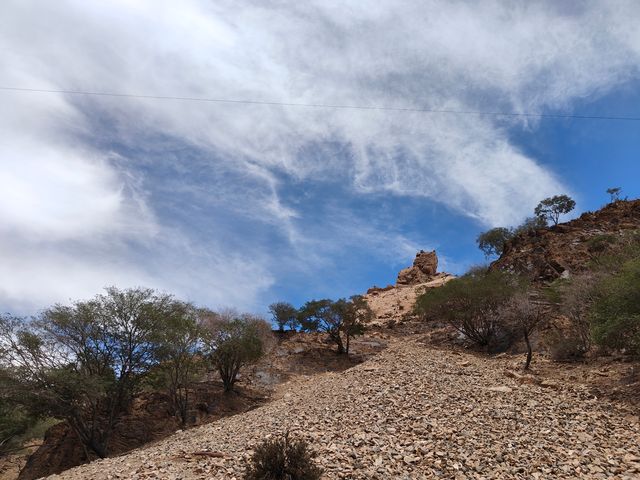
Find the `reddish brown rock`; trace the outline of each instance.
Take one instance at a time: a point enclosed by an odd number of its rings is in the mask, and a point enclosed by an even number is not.
[[[435,251],[427,252],[421,250],[416,256],[412,266],[404,269],[399,272],[397,280],[397,285],[413,285],[428,282],[437,273],[438,259]]]
[[[584,213],[578,218],[553,227],[533,230],[519,234],[508,242],[501,257],[491,264],[491,268],[515,272],[527,276],[533,281],[544,282],[571,275],[588,269],[592,262],[600,256],[608,253],[613,245],[630,232],[640,229],[640,200],[614,202],[597,211]]]

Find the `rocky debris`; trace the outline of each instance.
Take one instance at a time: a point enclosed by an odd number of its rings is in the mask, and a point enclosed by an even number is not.
[[[412,337],[392,339],[388,348],[368,361],[343,372],[331,372],[308,378],[297,377],[287,384],[288,390],[280,399],[246,413],[222,419],[214,423],[179,433],[148,447],[123,456],[94,462],[52,477],[59,479],[240,479],[255,446],[267,436],[286,432],[308,439],[328,479],[412,479],[425,478],[478,479],[613,478],[629,480],[640,477],[640,425],[637,412],[625,405],[594,398],[586,386],[579,384],[559,384],[555,390],[507,376],[503,373],[513,368],[513,357],[490,358],[463,353],[426,348]],[[216,456],[198,455],[193,452],[216,452]]]
[[[595,212],[586,212],[576,219],[550,228],[531,231],[520,234],[508,242],[501,257],[492,263],[491,267],[527,275],[534,281],[550,281],[561,277],[565,278],[588,267],[592,260],[606,251],[611,240],[616,238],[626,231],[640,230],[640,200],[633,201],[620,201],[610,204]]]
[[[336,355],[334,345],[326,342],[326,335],[319,333],[300,333],[288,331],[276,334],[275,346],[268,355],[256,364],[242,370],[239,379],[239,394],[232,397],[223,395],[217,372],[211,372],[206,381],[198,384],[192,393],[192,422],[198,425],[214,421],[222,417],[244,412],[264,402],[269,398],[280,398],[283,393],[281,384],[292,379],[332,371],[341,371],[357,365],[386,347],[388,336],[376,331],[352,339],[350,356]],[[65,470],[97,458],[89,456],[72,430],[64,423],[59,423],[47,431],[43,444],[37,449],[30,449],[29,454],[16,455],[0,459],[0,480],[29,480]],[[135,400],[132,410],[119,424],[114,435],[112,450],[113,454],[121,454],[151,441],[156,441],[175,432],[180,426],[176,418],[170,415],[166,397],[161,394],[145,393]],[[204,455],[209,453],[193,452],[189,455]]]
[[[396,284],[399,285],[414,285],[428,282],[437,273],[438,261],[437,255],[435,251],[427,252],[421,250],[417,254],[412,266],[402,270],[399,272]]]

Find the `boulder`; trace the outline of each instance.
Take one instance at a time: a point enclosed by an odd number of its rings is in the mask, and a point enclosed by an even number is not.
[[[397,280],[397,285],[413,285],[428,282],[437,273],[438,259],[435,251],[427,252],[421,250],[416,256],[412,266],[404,269],[399,272]]]

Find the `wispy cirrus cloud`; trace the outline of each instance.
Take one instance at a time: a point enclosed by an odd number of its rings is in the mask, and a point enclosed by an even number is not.
[[[96,97],[50,94],[0,92],[4,113],[0,119],[0,255],[4,269],[0,286],[0,307],[13,308],[90,295],[106,284],[134,285],[142,283],[174,291],[199,302],[256,308],[266,291],[294,271],[310,271],[354,247],[380,255],[391,241],[406,255],[425,238],[401,230],[396,218],[376,225],[374,210],[354,212],[348,198],[388,195],[436,202],[486,225],[511,224],[520,220],[542,196],[569,190],[560,178],[517,146],[509,133],[514,129],[536,131],[537,121],[480,115],[459,115]],[[524,112],[570,111],[575,101],[601,95],[639,76],[640,38],[635,19],[640,17],[638,2],[483,2],[416,1],[384,2],[277,2],[183,1],[46,2],[7,0],[0,21],[0,84],[32,88],[63,89],[321,104],[370,105],[443,109]],[[303,196],[304,185],[327,184],[327,191],[345,196],[329,209],[321,209],[322,195]],[[295,202],[286,191],[301,188]]]

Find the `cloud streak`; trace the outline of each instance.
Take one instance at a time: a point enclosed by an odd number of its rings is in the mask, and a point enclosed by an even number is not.
[[[336,218],[357,218],[347,207],[313,208],[300,193],[295,203],[286,191],[321,183],[352,198],[391,195],[440,203],[485,225],[516,224],[541,197],[569,190],[560,178],[513,143],[511,131],[536,131],[537,120],[472,116],[245,105],[1,92],[5,113],[0,120],[0,222],[4,285],[0,283],[0,306],[12,308],[86,295],[107,284],[133,285],[142,283],[172,290],[201,302],[257,308],[265,293],[293,269],[312,270],[353,247],[380,253],[379,238],[390,238],[405,255],[421,239],[401,231],[393,220],[372,233],[366,220],[336,223]],[[0,84],[25,87],[293,102],[521,112],[570,112],[574,102],[604,94],[639,76],[640,38],[635,21],[640,13],[638,2],[484,2],[481,9],[473,2],[275,2],[185,1],[42,2],[9,0],[4,3],[0,31]],[[316,228],[329,233],[326,246],[307,237]],[[284,263],[277,258],[284,251],[293,257]]]

